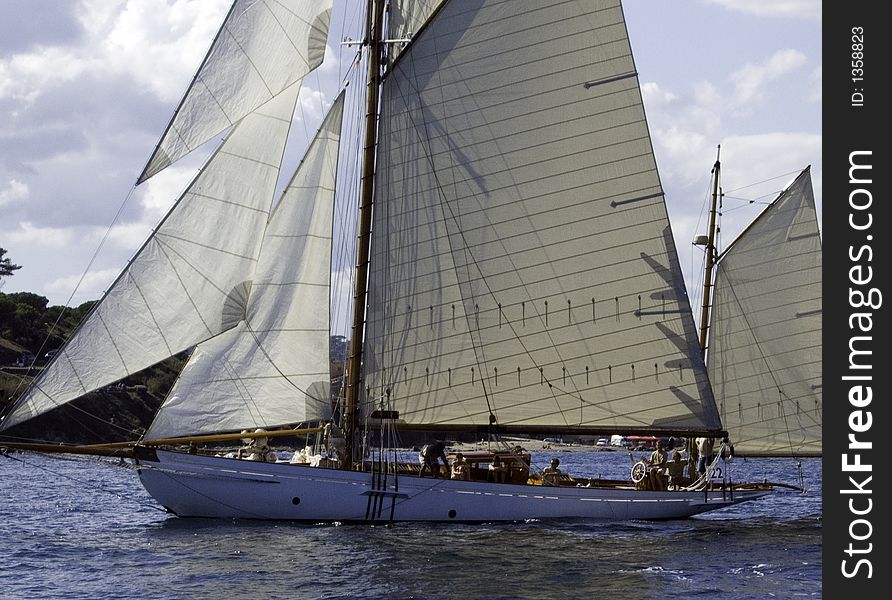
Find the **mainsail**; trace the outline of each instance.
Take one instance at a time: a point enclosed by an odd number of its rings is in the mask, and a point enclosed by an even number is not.
[[[482,1],[445,3],[394,63],[383,87],[364,368],[371,403],[385,402],[408,424],[452,426],[497,424],[529,428],[720,430],[720,423],[700,352],[669,225],[620,2],[615,0],[543,6],[539,1]]]
[[[329,320],[330,258],[336,171],[344,93],[337,98],[275,209],[265,233],[246,308],[245,319],[234,328],[197,346],[144,438],[151,440],[182,435],[256,427],[266,427],[330,417],[329,390]]]
[[[198,175],[77,331],[0,424],[2,430],[38,415],[96,389],[123,378],[238,325],[244,318],[247,300],[280,169],[283,152],[300,86],[296,83],[268,103],[243,119]]]
[[[295,84],[322,62],[327,38],[332,0],[305,1],[301,0],[235,0],[210,49],[137,183],[141,183],[235,123],[254,110]]]
[[[723,423],[739,453],[775,455],[815,455],[821,453],[822,415],[821,337],[822,315],[822,252],[809,169],[805,169],[797,178],[720,257],[717,267],[710,342],[707,362]]]

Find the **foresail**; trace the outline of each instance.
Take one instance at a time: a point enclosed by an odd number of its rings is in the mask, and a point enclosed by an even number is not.
[[[398,60],[384,84],[377,173],[364,374],[373,404],[387,399],[407,423],[449,426],[498,424],[535,428],[718,430],[720,425],[698,344],[671,233],[619,0],[553,3],[483,0],[445,3]]]
[[[299,87],[298,83],[241,121],[60,352],[2,422],[0,429],[5,429],[158,362],[233,327],[243,320],[263,231],[267,221]]]
[[[330,262],[335,180],[343,104],[343,93],[335,102],[277,206],[266,229],[244,320],[236,327],[198,346],[145,436],[148,440],[190,434],[272,426],[330,417],[329,310]]]
[[[235,123],[297,82],[322,62],[328,31],[332,0],[235,0],[207,55],[137,183],[141,183]]]
[[[821,454],[822,414],[822,252],[810,175],[807,168],[757,219],[728,249],[717,265],[711,336],[707,361],[722,420],[738,452],[783,455]]]

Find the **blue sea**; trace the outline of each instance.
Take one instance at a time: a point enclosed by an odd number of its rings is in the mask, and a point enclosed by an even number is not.
[[[397,524],[388,526],[328,525],[309,526],[289,523],[177,518],[163,512],[143,490],[134,472],[112,461],[89,458],[64,458],[18,453],[0,457],[0,599],[196,598],[397,599],[611,599],[622,600],[678,598],[741,599],[821,598],[822,520],[821,459],[732,459],[733,481],[766,480],[807,486],[809,493],[785,491],[757,501],[685,520],[662,522],[536,522],[490,525]],[[622,452],[561,452],[556,448],[534,455],[534,463],[544,467],[553,455],[560,457],[562,469],[576,476],[628,477],[630,457]]]

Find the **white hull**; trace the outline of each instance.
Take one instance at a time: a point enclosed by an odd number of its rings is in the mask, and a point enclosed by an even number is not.
[[[727,492],[647,491],[575,487],[551,487],[459,481],[402,476],[395,483],[391,475],[385,487],[373,480],[372,474],[277,463],[265,463],[171,452],[158,450],[158,461],[138,460],[140,479],[147,491],[163,506],[178,516],[240,518],[321,522],[387,522],[391,521],[472,522],[517,521],[532,519],[666,519],[683,518],[763,496],[767,491],[735,491],[732,499]]]

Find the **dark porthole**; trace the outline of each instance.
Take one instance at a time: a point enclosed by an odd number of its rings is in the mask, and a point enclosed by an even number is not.
[[[292,504],[297,505],[300,503],[300,498],[298,497],[294,497],[292,500]]]
[[[450,510],[448,514],[449,518],[455,518],[457,513],[456,512],[453,508],[452,510]]]

